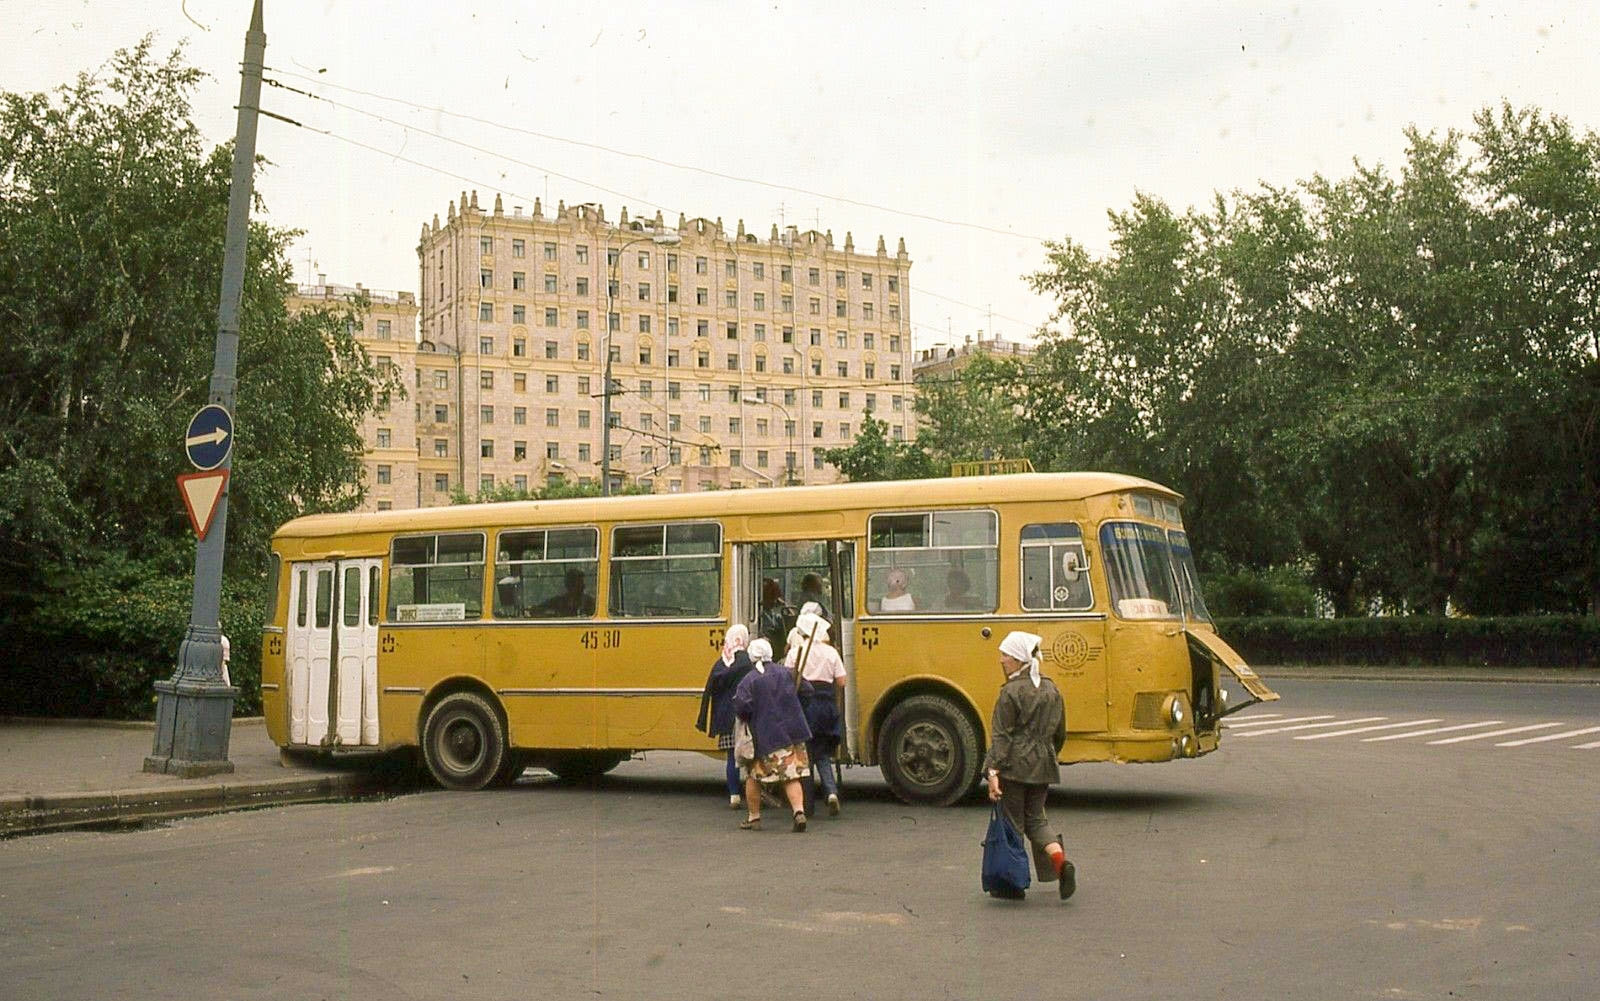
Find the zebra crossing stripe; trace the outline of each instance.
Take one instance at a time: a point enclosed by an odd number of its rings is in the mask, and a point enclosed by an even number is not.
[[[1520,739],[1513,741],[1496,743],[1496,747],[1518,747],[1529,744],[1579,736],[1591,733],[1600,732],[1600,725],[1581,729],[1572,730],[1564,732]]]
[[[1596,741],[1578,745],[1574,745],[1574,749],[1591,749],[1600,748],[1600,741]]]
[[[1265,722],[1276,726],[1286,724],[1317,720],[1328,720],[1333,718],[1332,714],[1306,716],[1275,720],[1253,719],[1227,724],[1229,729],[1235,729],[1260,725]]]
[[[1362,738],[1362,742],[1378,742],[1430,735],[1440,733],[1478,728],[1479,727],[1500,725],[1504,721],[1498,720],[1489,720],[1480,722],[1450,726],[1405,733]]]
[[[1428,742],[1431,745],[1451,744],[1495,737],[1565,725],[1561,722],[1548,722],[1550,723],[1534,724],[1494,731],[1447,738]]]
[[[1261,736],[1286,732],[1362,723],[1384,720],[1389,717],[1378,716],[1346,720],[1335,720],[1331,722],[1309,723],[1293,726],[1282,726],[1273,728],[1254,730],[1236,735],[1241,738]]]
[[[1442,718],[1430,718],[1405,722],[1388,723],[1372,726],[1359,727],[1354,729],[1303,735],[1293,738],[1302,741],[1353,735],[1363,733],[1422,725],[1439,722]]]

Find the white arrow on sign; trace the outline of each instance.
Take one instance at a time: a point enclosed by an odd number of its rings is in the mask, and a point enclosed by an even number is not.
[[[190,447],[207,444],[220,444],[229,436],[227,431],[221,427],[217,427],[204,434],[189,437],[185,438],[185,446]]]

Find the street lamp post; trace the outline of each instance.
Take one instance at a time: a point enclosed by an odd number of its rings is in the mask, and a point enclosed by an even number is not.
[[[741,399],[742,403],[749,405],[766,405],[776,408],[784,415],[786,435],[789,444],[788,453],[794,453],[794,439],[795,435],[794,422],[786,407],[772,400],[751,396],[746,396]],[[794,485],[796,469],[788,465],[786,460],[786,480],[788,485]]]
[[[675,232],[655,232],[626,241],[618,248],[610,266],[610,276],[607,286],[607,307],[605,320],[604,355],[602,397],[602,496],[610,496],[612,492],[610,472],[610,441],[613,387],[612,374],[612,323],[613,309],[618,283],[618,268],[623,255],[628,247],[641,243],[650,242],[660,246],[673,246],[681,243],[681,236]]]

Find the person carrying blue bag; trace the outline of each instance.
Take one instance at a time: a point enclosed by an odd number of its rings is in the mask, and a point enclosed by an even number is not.
[[[1066,737],[1064,703],[1056,685],[1040,675],[1039,635],[1014,630],[1000,643],[1000,666],[1006,678],[996,702],[991,725],[992,740],[985,763],[989,801],[998,804],[1012,840],[1020,853],[1019,829],[1032,846],[1034,863],[1040,883],[1057,882],[1060,899],[1067,899],[1076,891],[1075,866],[1065,857],[1061,835],[1051,835],[1044,808],[1049,786],[1060,781],[1058,758]],[[989,838],[985,842],[984,890],[997,897],[1021,900],[1028,885],[1026,859],[1021,863],[1021,881],[1001,877],[999,865],[991,887]]]

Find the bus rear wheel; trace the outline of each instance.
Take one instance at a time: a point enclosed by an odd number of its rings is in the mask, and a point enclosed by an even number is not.
[[[552,755],[544,764],[552,773],[565,782],[576,783],[594,780],[614,769],[629,757],[626,752],[594,751],[573,751]]]
[[[892,791],[907,803],[948,806],[965,797],[975,785],[980,764],[976,730],[967,715],[949,699],[934,695],[920,695],[907,699],[891,710],[879,735],[878,754],[881,770]]]
[[[454,790],[479,790],[489,785],[504,773],[510,753],[507,744],[505,728],[497,711],[483,696],[473,692],[457,692],[442,698],[428,714],[424,728],[423,757],[429,771],[440,785]]]

